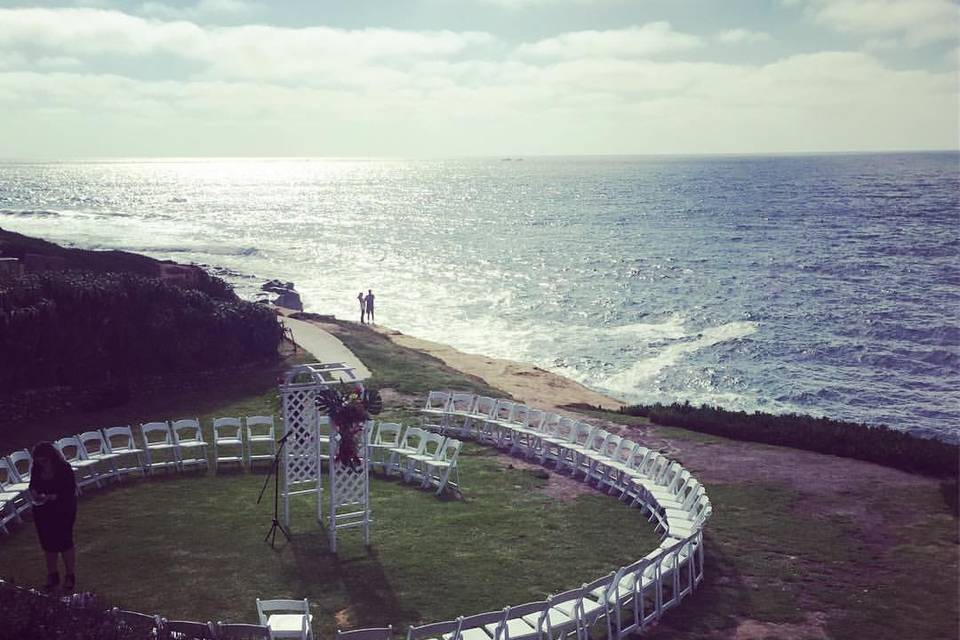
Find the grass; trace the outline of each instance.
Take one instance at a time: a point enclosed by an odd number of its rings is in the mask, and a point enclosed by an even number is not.
[[[328,554],[325,534],[311,518],[314,508],[305,497],[294,508],[294,542],[274,551],[261,542],[270,522],[271,504],[254,505],[264,475],[241,474],[128,482],[82,500],[78,536],[83,586],[100,590],[107,601],[173,616],[253,620],[255,596],[308,596],[314,605],[318,633],[328,635],[335,624],[345,628],[390,622],[396,627],[519,603],[575,585],[646,553],[655,544],[647,523],[608,497],[590,494],[563,503],[537,491],[545,481],[521,470],[504,468],[488,451],[468,444],[463,460],[464,501],[441,500],[391,480],[373,480],[374,546],[368,553],[350,531],[342,537],[339,556]],[[708,483],[715,514],[707,526],[705,579],[698,590],[648,632],[649,637],[687,640],[728,637],[874,639],[958,638],[957,521],[935,487],[895,488],[878,485],[847,495],[816,496],[768,481]],[[342,323],[340,337],[374,371],[374,384],[421,396],[429,388],[455,388],[502,396],[501,392],[443,366],[437,359],[397,346],[363,327]],[[276,412],[275,372],[266,371],[195,392],[188,390],[122,409],[130,422],[199,415],[206,425],[213,416]],[[39,582],[44,571],[31,526],[25,526],[0,541],[0,573]],[[727,438],[657,425],[656,437],[725,446]],[[392,406],[380,417],[411,422],[416,412]],[[647,419],[603,413],[590,415],[642,427]],[[80,422],[67,416],[59,433],[67,433]],[[759,630],[743,631],[745,621],[758,625]]]
[[[537,490],[547,481],[520,470],[507,468],[482,448],[471,446],[462,458],[463,500],[441,499],[400,482],[375,475],[371,490],[374,521],[372,549],[364,549],[358,531],[341,533],[339,555],[329,554],[325,531],[315,523],[315,502],[304,497],[294,502],[293,539],[272,549],[262,540],[272,518],[270,492],[259,506],[255,502],[265,476],[256,474],[177,476],[118,484],[81,499],[76,535],[82,588],[96,591],[106,603],[181,619],[254,621],[256,597],[309,597],[314,609],[316,631],[328,638],[337,624],[343,628],[391,623],[398,631],[415,622],[434,621],[537,599],[597,577],[647,553],[658,543],[649,524],[634,511],[599,493],[559,502]],[[0,562],[4,575],[28,583],[42,580],[42,561],[31,526],[21,526],[0,545]]]

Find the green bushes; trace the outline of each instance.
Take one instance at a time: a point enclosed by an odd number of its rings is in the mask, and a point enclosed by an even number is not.
[[[62,599],[44,595],[18,587],[0,580],[0,640],[51,640],[60,639],[83,640],[146,640],[152,636],[147,628],[137,629],[121,624],[111,613],[97,609],[92,598],[82,598],[78,597]]]
[[[619,412],[628,415],[646,417],[655,423],[742,440],[747,440],[790,447],[867,461],[911,472],[942,477],[957,476],[960,463],[960,447],[936,440],[921,438],[883,426],[874,426],[795,414],[777,415],[731,411],[705,405],[696,408],[688,403],[668,405],[636,405],[624,407]]]
[[[218,300],[198,290],[179,287],[133,273],[96,273],[75,271],[29,274],[9,279],[0,286],[0,392],[59,385],[83,386],[118,379],[134,374],[151,374],[201,370],[274,357],[282,333],[273,311],[254,303]]]

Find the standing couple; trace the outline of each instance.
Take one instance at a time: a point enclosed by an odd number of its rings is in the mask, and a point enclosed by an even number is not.
[[[368,289],[368,293],[365,297],[361,290],[357,297],[360,307],[360,319],[361,323],[365,323],[365,318],[372,325],[374,321],[374,303],[375,297],[371,289]]]

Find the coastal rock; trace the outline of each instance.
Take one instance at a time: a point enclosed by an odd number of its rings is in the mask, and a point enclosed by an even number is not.
[[[283,282],[279,280],[273,279],[262,284],[260,290],[278,295],[273,301],[275,305],[297,311],[302,311],[303,307],[300,295],[295,291],[294,282]]]
[[[272,279],[261,285],[261,290],[274,293],[281,294],[293,291],[295,287],[293,282],[283,282],[276,279]]]
[[[292,309],[296,311],[302,311],[303,307],[301,299],[298,293],[291,290],[280,294],[272,303],[283,308]]]

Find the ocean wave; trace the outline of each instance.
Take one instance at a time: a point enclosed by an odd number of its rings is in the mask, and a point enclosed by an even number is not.
[[[21,209],[0,209],[0,215],[4,215],[22,217],[30,217],[45,218],[60,217],[61,213],[53,210]]]
[[[759,327],[755,322],[739,321],[705,329],[694,335],[687,335],[667,345],[658,353],[652,357],[639,360],[627,369],[606,378],[599,383],[611,391],[628,395],[635,392],[637,387],[653,378],[663,370],[678,363],[685,356],[709,347],[725,342],[744,338],[756,332]]]

